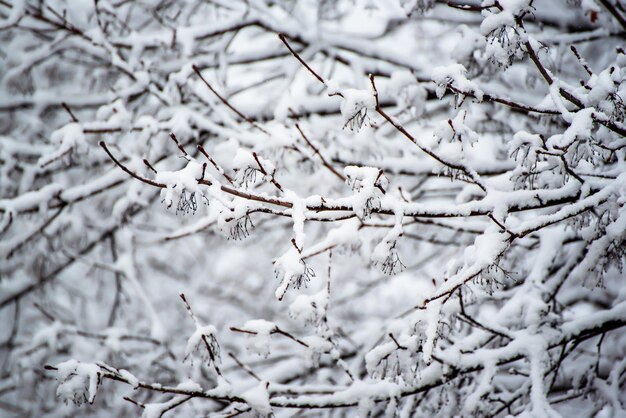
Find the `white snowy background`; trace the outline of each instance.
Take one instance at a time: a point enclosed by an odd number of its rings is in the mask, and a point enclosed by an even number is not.
[[[626,417],[626,51],[626,3],[620,0],[302,0],[140,0],[0,0],[0,417],[256,417],[452,417]]]

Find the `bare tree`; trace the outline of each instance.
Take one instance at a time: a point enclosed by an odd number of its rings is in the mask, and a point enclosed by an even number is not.
[[[0,360],[0,409],[8,416],[66,416],[78,413],[93,416],[313,416],[620,416],[625,413],[626,293],[624,269],[626,258],[626,5],[618,0],[487,0],[481,1],[385,0],[123,1],[0,1]]]

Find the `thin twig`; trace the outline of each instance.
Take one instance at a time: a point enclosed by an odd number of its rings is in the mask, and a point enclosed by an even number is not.
[[[301,136],[307,144],[321,160],[322,164],[341,180],[344,182],[346,181],[346,177],[340,173],[331,165],[327,161],[320,152],[318,148],[313,144],[311,142],[304,133],[300,127],[298,123],[296,123],[295,126]]]
[[[280,39],[299,62],[316,78],[323,84],[326,85],[326,83],[323,78],[310,67],[289,44],[286,39],[286,38],[285,34],[281,33],[278,34],[279,39]]]
[[[252,154],[261,172],[264,176],[269,176],[269,174],[265,169],[261,162],[260,161],[256,152],[253,152]],[[270,182],[280,191],[282,192],[284,191],[281,185],[275,180],[274,173],[272,173],[270,178]]]
[[[607,0],[599,0],[600,3],[612,14],[622,27],[625,31],[626,29],[626,20],[619,12],[611,2]]]
[[[231,352],[229,352],[228,355],[230,357],[235,361],[238,366],[255,379],[259,382],[263,380],[249,367],[244,364]]]
[[[66,102],[62,102],[61,105],[66,111],[70,116],[73,122],[78,123],[79,121],[78,119],[69,107]]]
[[[231,110],[251,125],[257,129],[269,135],[271,134],[253,120],[241,112],[232,105],[229,101],[219,94],[203,76],[197,66],[193,63],[192,68],[203,82],[216,97],[225,105]]]
[[[308,344],[285,331],[277,327],[275,327],[269,334],[279,334],[284,336],[292,340],[305,347],[309,347]],[[239,328],[235,327],[230,327],[230,330],[234,332],[244,333],[252,335],[258,335],[257,331],[252,331]]]
[[[571,50],[574,54],[581,65],[585,70],[588,74],[589,76],[593,76],[593,73],[591,69],[586,62],[582,57],[577,49],[574,45],[571,45],[570,48]]]
[[[176,136],[173,132],[170,132],[169,135],[170,137],[176,145],[178,149],[179,149],[186,158],[189,158],[189,155],[181,144],[178,140]]]
[[[145,183],[155,187],[162,188],[168,187],[165,184],[154,181],[141,176],[137,174],[130,170],[119,161],[115,158],[108,148],[104,141],[100,141],[99,144],[105,151],[113,162],[125,172],[131,176]]]
[[[197,148],[209,161],[214,167],[230,184],[234,186],[235,185],[232,179],[225,171],[222,167],[218,165],[215,161],[200,143],[199,145],[198,143]]]

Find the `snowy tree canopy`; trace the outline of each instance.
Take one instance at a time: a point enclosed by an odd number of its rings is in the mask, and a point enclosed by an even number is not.
[[[381,417],[618,417],[626,414],[626,3],[621,0],[183,0],[0,0],[0,416],[189,417]]]

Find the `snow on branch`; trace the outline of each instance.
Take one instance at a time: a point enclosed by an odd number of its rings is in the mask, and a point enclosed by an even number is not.
[[[0,0],[0,325],[1,331],[0,416],[94,415],[160,417],[175,416],[433,416],[514,416],[623,415],[624,411],[626,226],[626,55],[623,45],[626,11],[617,1],[450,0],[328,1],[66,1]]]

